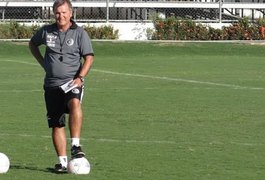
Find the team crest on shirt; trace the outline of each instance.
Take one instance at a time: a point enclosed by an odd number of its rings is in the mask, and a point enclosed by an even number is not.
[[[72,46],[74,44],[74,40],[71,38],[72,39],[67,39],[66,43],[68,46]]]

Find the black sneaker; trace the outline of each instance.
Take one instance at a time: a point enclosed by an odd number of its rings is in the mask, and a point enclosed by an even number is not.
[[[85,153],[82,151],[80,146],[73,146],[71,149],[71,153],[72,159],[77,158],[81,158],[85,156]]]
[[[54,171],[57,173],[67,173],[67,168],[63,166],[61,165],[63,164],[55,164]]]

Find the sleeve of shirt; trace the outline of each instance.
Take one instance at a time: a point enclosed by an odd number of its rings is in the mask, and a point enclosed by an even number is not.
[[[94,56],[94,52],[92,47],[91,40],[86,31],[84,30],[83,29],[81,33],[80,48],[80,52],[82,56],[90,55]]]
[[[43,27],[41,28],[35,33],[31,39],[31,41],[34,45],[39,46],[42,44],[46,43],[45,42],[44,29],[46,27]]]

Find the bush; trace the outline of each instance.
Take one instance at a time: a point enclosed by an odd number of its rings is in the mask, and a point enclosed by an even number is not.
[[[189,19],[183,19],[185,20],[174,18],[176,17],[170,17],[166,19],[156,19],[154,23],[155,28],[156,30],[152,37],[152,39],[163,40],[207,40],[209,35],[208,32],[207,27],[200,24],[198,25],[193,21]]]
[[[27,26],[23,24],[22,25],[16,22],[12,22],[8,23],[4,23],[0,24],[0,39],[27,39],[32,37],[37,31],[37,30],[41,27],[37,25]],[[98,28],[94,27],[90,27],[88,24],[88,26],[84,26],[84,28],[88,33],[90,35],[91,39],[118,39],[118,30],[113,30],[115,29],[111,26],[103,26]]]
[[[209,27],[209,39],[212,40],[224,40],[224,32],[220,29],[215,29],[211,27]]]
[[[118,30],[113,30],[115,29],[111,26],[106,26],[106,25],[96,28],[98,27],[92,26],[92,27],[88,25],[86,26],[84,26],[84,28],[87,32],[89,35],[91,39],[118,39]]]
[[[235,23],[228,27],[224,27],[221,29],[213,29],[215,28],[205,26],[199,23],[198,24],[193,21],[189,19],[179,19],[174,17],[170,17],[166,19],[161,19],[157,18],[154,23],[155,30],[152,36],[148,35],[154,40],[260,40],[265,38],[265,19],[258,19],[255,23],[250,23],[247,18],[240,19],[238,23]]]
[[[19,39],[30,38],[35,30],[39,28],[38,26],[30,26],[20,25],[19,23],[15,22],[12,22],[8,23],[0,24],[0,39]]]

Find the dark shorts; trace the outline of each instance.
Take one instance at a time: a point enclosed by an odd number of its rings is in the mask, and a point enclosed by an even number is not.
[[[45,92],[44,95],[45,101],[46,103],[47,117],[49,128],[56,127],[64,127],[65,125],[65,114],[69,112],[68,103],[70,99],[76,98],[82,101],[83,93],[83,87],[79,87],[75,88],[67,93],[64,93],[59,87],[55,88],[50,88],[44,87]]]

